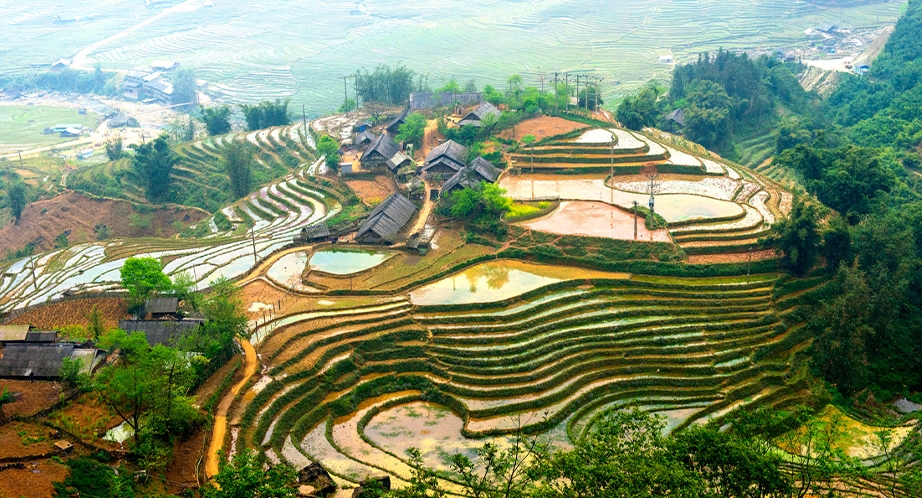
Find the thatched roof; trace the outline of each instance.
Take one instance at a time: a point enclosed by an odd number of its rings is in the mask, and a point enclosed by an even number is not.
[[[356,239],[370,232],[385,240],[392,241],[396,236],[410,220],[417,209],[416,205],[400,194],[395,193],[386,199],[373,210],[357,232]]]
[[[119,320],[119,328],[128,332],[140,332],[144,333],[148,343],[152,346],[159,345],[173,345],[177,339],[189,333],[203,324],[206,321],[202,319],[185,319],[181,320]]]

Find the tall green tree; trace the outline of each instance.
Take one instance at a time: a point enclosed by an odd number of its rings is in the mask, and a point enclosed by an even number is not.
[[[122,157],[124,149],[123,141],[120,136],[116,138],[112,138],[106,141],[105,146],[105,150],[107,158],[111,161],[119,160]]]
[[[425,116],[419,113],[410,113],[402,124],[398,127],[398,133],[395,138],[397,142],[406,142],[415,144],[417,146],[421,143],[428,122]]]
[[[172,100],[173,104],[193,104],[197,102],[196,87],[196,80],[194,70],[186,68],[178,70],[172,77],[173,90],[173,95]]]
[[[221,164],[230,181],[231,190],[235,200],[244,197],[251,191],[252,185],[252,171],[254,160],[254,152],[247,141],[243,140],[229,140],[222,150]]]
[[[136,311],[150,298],[159,292],[168,291],[172,285],[170,279],[163,273],[161,264],[159,260],[147,257],[130,257],[125,262],[120,271],[121,284],[129,293],[129,308]]]
[[[26,199],[26,186],[20,181],[14,181],[7,185],[7,197],[10,208],[15,219],[15,223],[18,224],[21,218],[21,215],[24,209],[27,204]]]
[[[641,89],[637,94],[625,98],[619,105],[616,111],[616,118],[626,127],[633,130],[640,130],[645,127],[656,125],[658,113],[657,105],[658,91],[655,85],[649,85]]]
[[[316,149],[319,155],[325,158],[325,163],[328,168],[336,173],[338,169],[340,158],[339,152],[340,144],[331,135],[323,135],[318,139]]]
[[[775,223],[770,237],[775,243],[776,250],[781,257],[782,264],[795,275],[802,276],[809,272],[815,264],[821,240],[818,230],[818,215],[815,205],[807,204],[797,198],[788,217]]]
[[[286,464],[281,464],[269,466],[263,457],[259,456],[251,450],[246,450],[236,453],[230,462],[221,461],[218,474],[215,476],[213,484],[206,485],[203,489],[203,498],[293,498],[298,496],[297,483],[297,473],[294,468]]]
[[[135,154],[132,158],[132,167],[140,182],[145,189],[145,194],[149,200],[159,202],[167,199],[172,179],[171,174],[174,166],[180,162],[179,158],[171,149],[166,136],[162,135],[151,141],[141,145],[131,144],[131,148],[135,149]]]
[[[202,119],[209,135],[214,136],[229,133],[231,130],[231,124],[229,119],[231,108],[227,105],[202,109]]]
[[[696,81],[690,86],[687,98],[688,105],[685,109],[685,130],[688,138],[706,147],[716,147],[729,137],[730,132],[731,98],[722,86],[709,80]]]

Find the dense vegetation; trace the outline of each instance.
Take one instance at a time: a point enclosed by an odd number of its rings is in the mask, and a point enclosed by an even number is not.
[[[55,72],[47,71],[28,74],[12,74],[0,75],[0,89],[7,91],[16,91],[23,92],[45,90],[64,92],[75,92],[83,94],[92,93],[109,96],[117,94],[117,89],[112,80],[115,73],[105,72],[97,65],[94,71],[79,71],[68,68]]]

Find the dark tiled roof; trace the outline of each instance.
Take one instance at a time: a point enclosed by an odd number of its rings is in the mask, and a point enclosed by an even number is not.
[[[409,109],[407,109],[402,112],[385,126],[385,129],[392,132],[396,132],[400,124],[404,122],[409,113]]]
[[[32,343],[47,343],[54,342],[57,338],[57,331],[34,331],[27,334],[25,341]]]
[[[356,143],[374,142],[377,138],[374,133],[368,130],[364,130],[356,136]]]
[[[30,329],[30,325],[0,325],[0,342],[15,341],[25,341]]]
[[[426,165],[424,170],[430,169],[440,164],[446,164],[456,171],[462,169],[467,162],[468,149],[460,144],[452,140],[448,140],[430,151],[426,158]]]
[[[145,304],[145,313],[162,314],[172,314],[177,312],[178,308],[178,298],[172,297],[160,297],[149,299]]]
[[[475,109],[463,117],[460,121],[474,120],[481,121],[488,115],[494,115],[498,117],[502,114],[493,104],[486,102],[480,105]]]
[[[482,157],[477,157],[471,164],[459,171],[448,179],[442,186],[442,192],[448,192],[456,188],[473,188],[484,181],[494,183],[501,172],[491,163]]]
[[[372,154],[376,152],[386,160],[394,156],[399,150],[399,146],[395,143],[391,137],[386,134],[382,134],[364,151],[360,159],[361,162],[365,162]]]
[[[203,324],[206,320],[198,319],[186,319],[177,321],[165,320],[123,320],[119,321],[119,328],[128,332],[143,332],[150,346],[161,345],[173,345],[177,339],[187,334],[192,330]]]
[[[330,232],[328,226],[324,223],[319,223],[302,228],[301,235],[303,239],[311,240],[330,237]]]
[[[356,239],[371,232],[386,240],[392,240],[410,220],[417,209],[414,204],[400,194],[395,193],[386,199],[373,210],[365,221],[360,227],[356,235]]]
[[[76,345],[68,343],[61,344],[12,344],[8,345],[0,362],[0,377],[25,377],[48,378],[57,377],[60,368],[65,358],[70,358]]]
[[[500,174],[500,170],[493,165],[492,163],[480,156],[478,156],[468,167],[472,169],[485,181],[491,182],[496,182],[496,181]]]

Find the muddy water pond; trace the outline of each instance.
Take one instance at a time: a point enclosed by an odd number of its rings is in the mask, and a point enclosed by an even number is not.
[[[305,251],[298,251],[283,256],[271,266],[267,272],[267,276],[272,280],[287,287],[294,287],[301,284],[302,274],[306,267],[308,260],[308,253]]]
[[[604,272],[572,267],[543,265],[510,260],[499,260],[474,266],[464,271],[410,292],[411,302],[416,305],[460,304],[493,302],[510,298],[560,281],[596,278],[627,279],[631,275],[624,273]]]
[[[330,249],[316,252],[309,259],[310,269],[336,275],[349,275],[369,269],[379,265],[396,254],[392,252],[371,251],[354,249]]]

